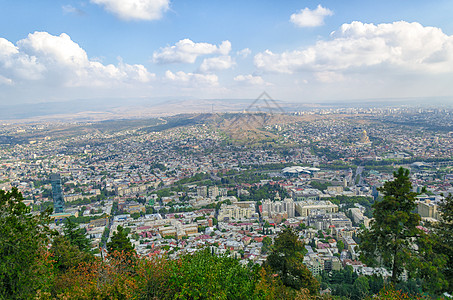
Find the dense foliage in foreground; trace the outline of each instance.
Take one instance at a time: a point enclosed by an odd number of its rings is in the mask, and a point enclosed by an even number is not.
[[[319,296],[320,284],[301,262],[305,251],[304,247],[293,230],[288,228],[283,230],[268,249],[268,259],[263,267],[255,264],[244,266],[236,259],[226,256],[215,256],[207,249],[172,260],[163,257],[138,257],[131,245],[126,233],[121,229],[112,237],[112,241],[107,244],[110,254],[102,259],[94,256],[89,248],[83,231],[70,221],[64,225],[64,235],[60,235],[47,227],[50,211],[34,216],[30,214],[30,209],[23,204],[21,195],[16,188],[9,192],[0,191],[0,299],[263,299],[329,299],[329,296]],[[344,292],[336,294],[357,299],[365,298],[378,291],[376,299],[415,299],[414,294],[406,294],[389,286],[379,286],[363,277],[353,278],[353,273],[345,269],[343,280],[335,280],[339,276],[319,278],[323,285],[337,284],[336,289],[342,288]],[[442,208],[443,216],[440,223],[433,227],[434,238],[438,238],[436,251],[443,253],[447,258],[446,268],[439,270],[445,273],[445,280],[451,283],[451,244],[444,245],[440,242],[451,239],[451,223],[452,199],[450,195]],[[349,283],[354,293],[347,291],[347,276],[351,277]]]
[[[83,231],[70,221],[65,224],[63,236],[45,226],[49,223],[49,211],[41,215],[33,216],[22,201],[22,196],[16,188],[10,192],[0,191],[0,255],[0,299],[199,299],[293,299],[297,297],[309,297],[317,293],[319,285],[304,265],[300,264],[289,269],[274,263],[262,267],[252,264],[243,267],[235,258],[214,255],[207,249],[183,256],[176,260],[156,257],[138,257],[132,249],[128,237],[121,229],[112,237],[112,241],[108,243],[109,255],[103,259],[94,256],[87,245]],[[271,250],[271,255],[277,257],[281,254],[285,265],[303,248],[294,232],[288,228],[276,241],[283,245]],[[286,251],[284,247],[291,247],[295,250]],[[285,282],[292,278],[291,285]]]

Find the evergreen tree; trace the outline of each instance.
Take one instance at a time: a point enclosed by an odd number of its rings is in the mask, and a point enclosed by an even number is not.
[[[131,254],[131,253],[135,253],[135,250],[126,232],[123,227],[119,225],[117,228],[117,232],[114,233],[112,237],[110,242],[107,243],[107,249],[109,253],[113,253],[114,251],[123,252]]]
[[[261,252],[265,254],[266,253],[268,252],[272,244],[272,239],[270,237],[266,236],[267,237],[264,237],[262,242],[263,244],[262,249],[261,247]]]
[[[294,230],[290,228],[286,228],[282,231],[281,231],[275,239],[270,253],[266,261],[265,265],[269,267],[272,271],[277,273],[280,277],[284,285],[293,289],[298,290],[305,288],[309,290],[312,295],[318,293],[320,285],[318,281],[314,278],[309,270],[303,263],[303,258],[306,251],[302,242],[298,238],[298,236]]]
[[[43,214],[36,216],[30,214],[30,208],[23,203],[23,196],[15,187],[11,191],[7,192],[0,190],[0,295],[0,299],[26,299],[33,298],[38,289],[45,290],[49,283],[51,274],[50,269],[50,261],[47,260],[46,247],[49,241],[49,236],[52,232],[47,227],[51,210],[47,210]]]
[[[442,202],[439,208],[440,214],[440,218],[439,222],[434,224],[433,226],[436,242],[433,249],[437,252],[445,255],[447,262],[442,270],[441,270],[445,277],[448,282],[448,291],[453,294],[453,195],[449,194]]]
[[[383,200],[373,203],[374,213],[374,219],[369,230],[363,231],[360,235],[361,242],[360,246],[361,260],[370,265],[382,265],[391,269],[393,274],[391,280],[394,285],[399,281],[400,276],[404,270],[409,271],[411,276],[421,276],[428,280],[442,282],[441,278],[438,277],[439,273],[432,273],[436,270],[436,266],[441,266],[444,262],[435,255],[432,250],[432,244],[427,234],[419,228],[420,222],[420,216],[414,212],[416,205],[415,201],[417,193],[412,192],[412,185],[410,181],[408,170],[401,168],[396,172],[394,172],[394,180],[386,182],[379,190],[384,194]]]
[[[351,299],[355,300],[356,299],[358,300],[365,299],[368,294],[370,289],[368,277],[364,276],[357,278],[354,282],[352,290],[353,292],[351,298]]]
[[[337,243],[338,252],[340,253],[344,250],[345,246],[343,241],[342,240],[338,240]]]
[[[78,267],[80,263],[87,262],[94,260],[94,256],[87,252],[82,250],[76,245],[70,242],[65,236],[59,235],[53,239],[52,245],[50,250],[53,255],[54,260],[56,269],[61,273],[67,272],[69,269]]]
[[[69,218],[68,218],[65,223],[63,231],[64,235],[71,244],[78,247],[81,251],[88,252],[91,250],[91,244],[90,240],[86,237],[85,233],[85,229],[81,228],[78,228],[78,225]]]

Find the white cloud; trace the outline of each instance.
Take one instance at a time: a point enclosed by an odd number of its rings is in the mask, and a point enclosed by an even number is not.
[[[320,26],[324,24],[324,17],[333,15],[332,11],[319,5],[315,10],[311,10],[307,8],[302,9],[299,13],[292,14],[290,17],[290,21],[299,27],[315,27]]]
[[[243,58],[244,58],[248,57],[251,53],[251,50],[249,48],[245,48],[239,51],[236,52],[237,56],[239,56]]]
[[[234,81],[244,83],[250,85],[265,85],[266,83],[261,76],[254,76],[250,74],[246,75],[239,75],[235,77],[234,76]]]
[[[324,71],[322,72],[316,72],[314,75],[317,80],[321,82],[327,83],[338,82],[342,81],[345,79],[343,75],[340,73],[332,72],[328,71]]]
[[[180,71],[174,73],[169,70],[167,70],[165,74],[165,78],[168,82],[172,82],[180,85],[192,87],[207,86],[207,87],[212,86],[218,86],[218,77],[214,74],[207,74],[187,73]]]
[[[137,64],[132,65],[124,63],[121,60],[117,67],[120,71],[121,73],[121,77],[124,81],[131,82],[138,82],[145,83],[155,79],[155,77],[156,77],[154,73],[150,73],[143,65]]]
[[[13,78],[19,78],[29,80],[36,80],[42,78],[42,74],[46,68],[42,65],[37,62],[37,58],[34,56],[30,56],[23,52],[19,51],[19,48],[9,41],[3,38],[0,38],[0,75],[13,81]]]
[[[42,81],[52,85],[73,86],[105,86],[119,83],[142,82],[147,82],[154,78],[155,75],[148,72],[144,66],[140,65],[132,65],[126,64],[121,61],[117,66],[111,64],[105,65],[97,61],[89,59],[86,52],[65,33],[58,36],[54,36],[46,32],[35,32],[24,39],[17,42],[17,47],[13,44],[5,39],[0,38],[0,75],[13,81]]]
[[[85,13],[84,11],[73,6],[68,4],[69,5],[64,5],[63,4],[62,9],[65,14],[75,14],[81,16],[85,15]]]
[[[153,57],[153,62],[162,64],[173,63],[194,63],[198,56],[204,55],[215,54],[227,55],[231,50],[231,43],[228,41],[224,41],[218,46],[208,43],[196,43],[188,39],[184,39],[179,41],[173,46],[169,46],[162,48],[158,51],[154,52]]]
[[[0,85],[13,85],[13,81],[9,78],[3,77],[5,76],[0,75]]]
[[[102,6],[108,11],[114,14],[120,18],[126,20],[156,20],[162,18],[163,13],[169,9],[169,0],[91,0],[91,2]]]
[[[315,72],[360,72],[379,67],[380,69],[389,71],[396,69],[407,72],[434,73],[453,72],[453,36],[446,35],[439,28],[431,27],[424,27],[418,23],[409,23],[401,21],[388,24],[382,24],[376,25],[357,22],[342,25],[339,30],[331,34],[331,39],[327,41],[319,41],[314,45],[303,50],[286,51],[280,54],[267,50],[254,56],[255,65],[262,70],[279,73],[291,73],[304,71]]]
[[[201,73],[208,73],[210,72],[223,70],[231,68],[235,63],[234,62],[231,58],[230,56],[218,56],[220,57],[216,57],[208,58],[204,59],[199,69]]]

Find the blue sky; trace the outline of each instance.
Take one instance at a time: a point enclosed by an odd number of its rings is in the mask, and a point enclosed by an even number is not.
[[[390,1],[323,1],[145,0],[27,1],[23,0],[9,1],[0,0],[0,104],[27,103],[96,98],[148,98],[152,101],[166,97],[181,98],[254,98],[266,89],[274,98],[295,102],[341,101],[351,99],[452,96],[453,92],[453,1],[441,1],[396,0]]]

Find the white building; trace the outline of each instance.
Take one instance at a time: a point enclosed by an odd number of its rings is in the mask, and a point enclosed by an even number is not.
[[[278,214],[282,214],[283,213],[287,214],[287,218],[291,218],[295,217],[295,203],[293,199],[291,198],[286,198],[282,201],[272,201],[269,199],[264,200],[263,203],[263,213],[265,216],[272,217]]]
[[[220,209],[218,217],[219,221],[223,221],[227,220],[228,221],[233,220],[250,219],[254,216],[255,212],[255,208],[253,204],[248,207],[238,207],[240,206],[234,204],[230,205],[222,204],[221,208]]]
[[[295,203],[296,211],[301,215],[299,216],[305,217],[316,214],[323,214],[334,213],[338,212],[338,206],[334,204],[329,201],[315,200],[308,200],[306,201],[299,201]]]

